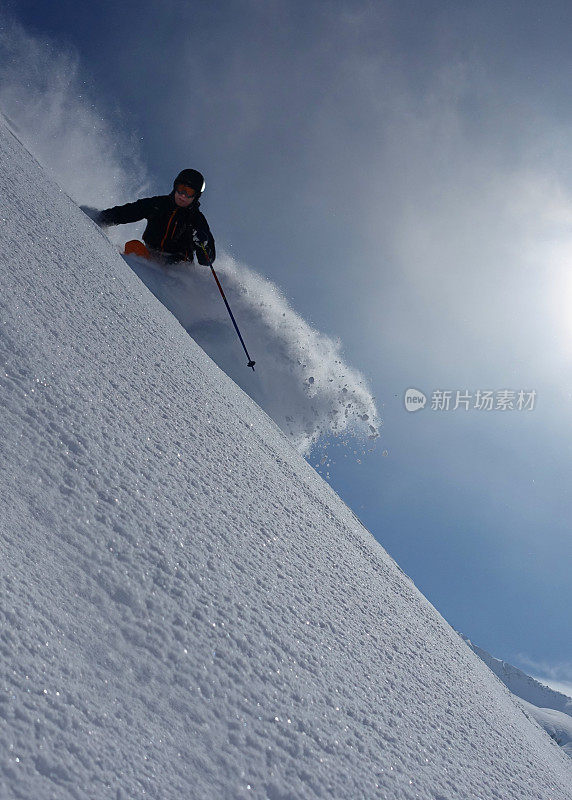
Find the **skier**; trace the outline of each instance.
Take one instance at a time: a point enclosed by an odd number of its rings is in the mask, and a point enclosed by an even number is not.
[[[130,223],[146,219],[147,225],[142,236],[143,242],[136,240],[128,241],[125,246],[124,254],[133,254],[168,264],[184,261],[193,261],[194,252],[200,265],[207,265],[215,260],[215,243],[206,219],[199,209],[199,199],[205,187],[205,182],[201,173],[193,169],[184,169],[174,180],[171,194],[140,199],[134,202],[100,211],[82,206],[82,210],[102,228],[115,225]]]

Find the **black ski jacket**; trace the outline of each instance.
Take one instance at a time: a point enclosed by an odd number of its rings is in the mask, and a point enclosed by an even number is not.
[[[107,226],[135,222],[146,218],[147,224],[142,238],[150,250],[162,253],[166,256],[173,256],[179,260],[193,261],[194,252],[200,264],[206,265],[208,262],[202,249],[196,246],[193,240],[193,231],[204,234],[207,242],[206,250],[212,263],[215,258],[215,244],[206,219],[199,209],[198,199],[186,208],[176,206],[173,192],[168,195],[140,199],[134,202],[101,211],[97,220],[100,225]]]

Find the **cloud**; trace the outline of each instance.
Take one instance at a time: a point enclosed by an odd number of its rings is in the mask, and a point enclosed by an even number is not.
[[[568,682],[558,681],[537,676],[533,676],[540,682],[545,684],[554,690],[571,698],[572,700],[572,681]]]
[[[384,330],[400,329],[399,345],[410,359],[419,350],[418,331],[423,330],[424,351],[437,368],[464,374],[466,363],[482,375],[496,369],[501,378],[517,362],[528,371],[545,372],[570,351],[572,286],[568,266],[572,257],[572,194],[566,180],[572,166],[562,126],[540,107],[526,107],[507,95],[518,88],[506,85],[475,57],[468,55],[435,71],[421,94],[401,85],[384,105],[384,140],[371,170],[384,178],[366,190],[370,209],[366,214],[371,261],[381,249],[392,273],[380,268],[371,278],[377,289],[387,300],[388,315],[383,317]]]
[[[518,660],[524,670],[525,668],[535,679],[551,688],[572,698],[572,662],[563,662],[553,663],[532,659],[524,654],[519,654]]]

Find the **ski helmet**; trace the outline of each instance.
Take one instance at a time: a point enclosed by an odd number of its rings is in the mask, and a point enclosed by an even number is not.
[[[197,196],[201,195],[205,188],[205,181],[203,175],[195,169],[185,169],[179,173],[174,182],[174,189],[178,184],[183,184],[193,189],[197,192]]]

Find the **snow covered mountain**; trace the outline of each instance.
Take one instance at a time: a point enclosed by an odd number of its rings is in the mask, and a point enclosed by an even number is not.
[[[469,646],[497,676],[517,699],[519,703],[547,732],[562,748],[572,758],[572,698],[554,690],[536,680],[514,666],[496,658],[477,646],[468,639],[463,637]]]
[[[13,135],[0,126],[2,169],[0,380],[2,391],[1,484],[0,797],[42,800],[226,799],[381,798],[388,800],[571,800],[572,765],[563,752],[523,711],[258,406],[222,373],[121,259],[106,238],[48,178]]]

